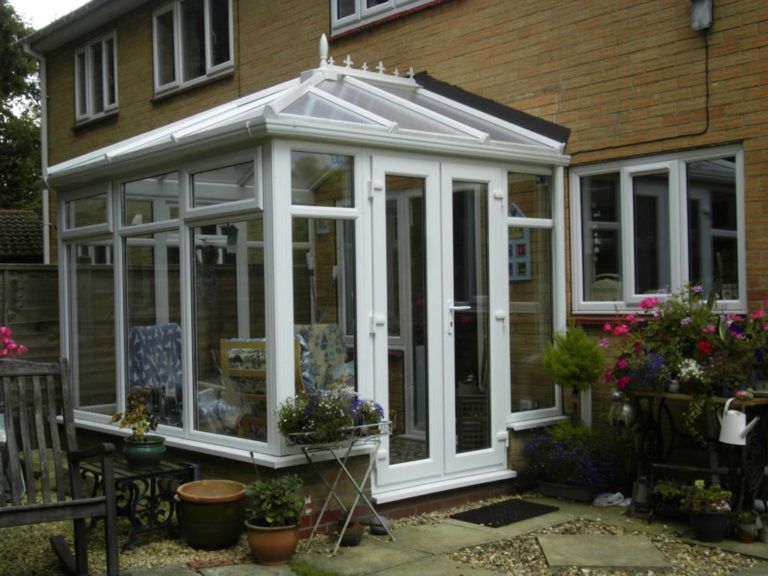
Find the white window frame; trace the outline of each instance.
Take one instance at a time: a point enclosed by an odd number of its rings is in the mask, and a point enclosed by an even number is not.
[[[342,18],[338,18],[338,8],[339,0],[330,0],[331,24],[331,35],[336,35],[353,30],[360,27],[415,8],[436,2],[436,0],[390,0],[374,7],[368,8],[366,0],[355,0],[355,12]]]
[[[205,73],[184,82],[183,59],[183,46],[181,18],[181,6],[184,0],[175,0],[164,5],[153,12],[152,24],[153,44],[153,73],[155,94],[158,95],[195,85],[229,72],[234,67],[234,52],[232,0],[227,0],[228,11],[229,49],[229,59],[216,65],[212,65],[211,24],[211,0],[203,0],[204,2]],[[172,12],[173,30],[174,62],[174,80],[160,85],[160,72],[157,18],[169,12]]]
[[[75,104],[75,117],[77,123],[106,116],[117,110],[119,98],[118,93],[118,72],[117,39],[116,31],[111,31],[99,37],[92,39],[77,49],[74,54],[74,82]],[[93,59],[93,49],[95,45],[100,45],[102,53],[102,84],[101,89],[104,109],[98,112],[94,111],[93,95],[95,87],[93,81],[94,64]],[[107,44],[111,39],[113,48],[112,61],[114,72],[114,92],[115,98],[114,102],[109,103],[109,94],[110,90],[109,81],[107,51]],[[85,78],[85,95],[81,93],[81,85],[80,78],[83,74]],[[85,102],[85,111],[80,111],[80,102],[84,95]],[[84,57],[82,67],[79,62],[80,55]]]
[[[639,303],[647,294],[635,294],[634,252],[635,244],[634,231],[632,178],[639,175],[666,172],[669,176],[669,237],[670,291],[677,291],[689,281],[688,252],[688,197],[686,167],[687,163],[730,157],[736,158],[735,172],[737,232],[730,234],[737,238],[738,266],[738,297],[717,302],[720,311],[746,311],[746,271],[743,150],[738,146],[726,146],[711,149],[690,151],[647,158],[642,158],[574,168],[570,172],[571,237],[572,291],[573,312],[579,314],[614,314],[618,312],[631,312],[639,310]],[[590,301],[585,299],[584,282],[584,246],[582,225],[581,178],[595,175],[619,173],[620,191],[621,272],[622,278],[620,299],[616,301]]]

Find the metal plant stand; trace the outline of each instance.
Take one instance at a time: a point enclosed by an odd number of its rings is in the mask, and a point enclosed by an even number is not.
[[[308,461],[328,490],[327,494],[309,537],[308,542],[312,541],[328,508],[331,499],[335,499],[345,516],[345,522],[341,529],[332,554],[336,554],[348,528],[354,511],[361,500],[385,529],[391,541],[396,541],[388,524],[382,519],[365,493],[364,489],[370,477],[383,436],[389,433],[390,423],[384,420],[372,430],[370,426],[359,427],[352,436],[343,440],[330,443],[302,444],[300,439],[293,439],[299,446]],[[365,472],[359,482],[355,478],[347,463],[355,448],[369,448],[369,460]],[[337,492],[337,487],[342,476],[346,476],[356,491],[355,497],[349,507],[345,504]],[[330,455],[330,461],[335,462],[338,468],[333,482],[329,483],[318,467],[318,462],[327,460],[326,455]]]

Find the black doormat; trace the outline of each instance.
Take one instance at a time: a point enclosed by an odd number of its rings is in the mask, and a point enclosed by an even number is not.
[[[495,528],[503,526],[558,510],[558,507],[536,503],[518,499],[513,499],[452,515],[451,518],[463,521]]]

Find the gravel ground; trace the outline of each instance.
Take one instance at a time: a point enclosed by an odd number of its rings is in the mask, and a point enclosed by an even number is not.
[[[630,572],[579,568],[550,570],[536,539],[537,534],[647,534],[631,527],[622,527],[600,521],[577,519],[534,533],[486,545],[467,548],[448,555],[452,559],[474,567],[481,567],[516,576],[625,576]],[[61,573],[47,539],[54,534],[71,534],[71,522],[3,529],[0,547],[0,576],[59,576]],[[120,558],[121,570],[167,565],[192,564],[198,566],[208,566],[252,562],[244,536],[236,547],[221,551],[200,551],[189,548],[182,540],[147,536],[132,550],[121,552]],[[671,532],[661,535],[650,535],[651,540],[672,563],[674,569],[664,572],[646,570],[633,572],[633,576],[656,576],[662,574],[669,576],[714,576],[729,575],[759,563],[754,559],[713,548],[687,544]],[[453,514],[507,499],[498,497],[482,501],[429,513],[393,520],[393,528],[437,523]],[[104,561],[102,527],[99,523],[89,539],[92,569],[103,572]],[[302,541],[302,550],[329,554],[336,540],[320,534],[309,547]],[[127,534],[128,524],[121,521],[121,529]],[[376,538],[365,534],[364,538]]]

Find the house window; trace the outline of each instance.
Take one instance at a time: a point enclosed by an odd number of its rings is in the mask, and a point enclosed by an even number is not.
[[[232,68],[232,19],[231,0],[177,0],[164,6],[155,12],[153,25],[154,47],[155,91],[158,93],[196,83],[228,71]]]
[[[609,312],[636,307],[645,295],[669,293],[688,283],[702,286],[706,293],[715,292],[722,308],[741,309],[745,303],[743,228],[743,196],[741,151],[733,147],[712,151],[687,153],[673,157],[668,156],[574,169],[571,180],[573,217],[574,310],[578,312]]]
[[[75,52],[75,83],[76,121],[84,121],[103,116],[117,109],[117,61],[116,38],[115,31],[86,44]]]
[[[330,0],[332,34],[340,34],[386,18],[396,14],[408,11],[426,5],[440,3],[435,0]]]

